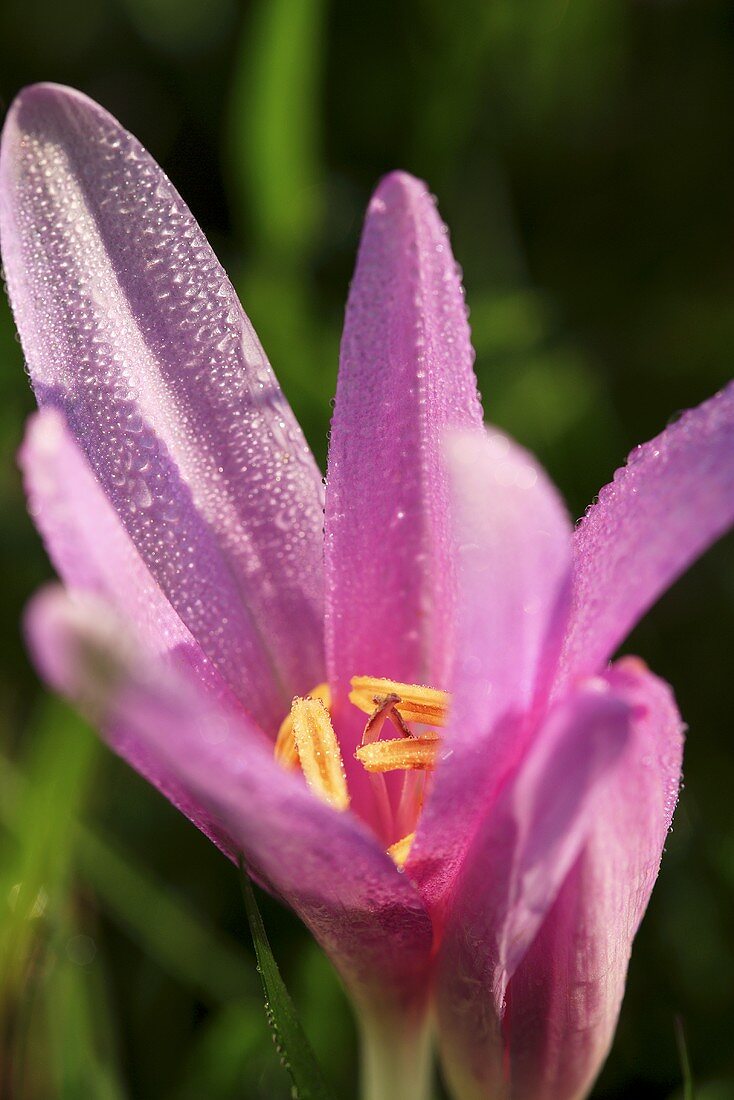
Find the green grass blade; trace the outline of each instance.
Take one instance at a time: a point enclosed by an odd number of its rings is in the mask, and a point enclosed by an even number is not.
[[[100,905],[111,919],[127,933],[151,959],[174,978],[193,987],[211,1005],[246,996],[255,996],[257,986],[245,954],[237,942],[202,920],[185,899],[177,896],[146,869],[136,865],[133,856],[111,842],[94,827],[76,822],[76,870],[93,891]],[[24,800],[32,794],[23,775],[4,755],[0,754],[0,825],[17,835],[19,813]],[[156,914],[156,920],[149,919],[151,912]],[[89,733],[94,746],[97,740]]]
[[[117,1053],[110,1041],[115,1026],[104,976],[100,971],[100,964],[91,965],[93,954],[88,959],[80,955],[74,943],[83,940],[83,950],[88,950],[87,943],[94,949],[94,941],[80,934],[76,927],[64,924],[57,930],[55,957],[44,988],[45,1013],[47,1020],[49,1062],[55,1085],[54,1094],[60,1100],[78,1100],[82,1097],[92,1097],[96,1100],[125,1100],[126,1094],[117,1063]]]
[[[695,1091],[689,1053],[685,1033],[683,1020],[681,1016],[676,1016],[674,1025],[676,1042],[683,1080],[683,1100],[695,1100]]]
[[[324,14],[324,0],[261,0],[246,31],[234,81],[229,149],[239,207],[246,221],[251,222],[257,245],[264,254],[274,253],[290,261],[308,251],[318,227],[322,208],[319,145],[319,92]]]
[[[44,701],[36,720],[25,736],[28,747],[24,762],[25,782],[14,801],[3,805],[1,821],[7,826],[10,835],[0,851],[0,898],[11,900],[0,921],[0,988],[5,996],[13,996],[26,983],[28,960],[38,933],[43,933],[44,921],[52,920],[64,904],[77,839],[76,826],[87,792],[98,745],[97,739],[82,721],[60,702],[49,699]]]
[[[248,994],[254,995],[256,987],[245,954],[236,942],[203,922],[185,900],[161,885],[149,871],[144,871],[117,847],[89,828],[84,828],[79,847],[80,872],[92,887],[105,910],[158,965],[175,978],[193,987],[212,1005]],[[155,913],[156,919],[150,920],[150,913]]]
[[[295,1007],[286,988],[272,953],[258,906],[246,871],[241,867],[244,902],[266,1000],[266,1013],[279,1054],[291,1078],[297,1100],[333,1100],[333,1095],[326,1084],[312,1049],[298,1018]]]
[[[24,783],[16,785],[15,796],[3,801],[0,821],[7,829],[0,842],[0,991],[0,1095],[35,1095],[21,1085],[26,1075],[35,1072],[37,1060],[29,1051],[34,1009],[43,993],[53,931],[68,905],[77,838],[76,827],[89,788],[98,744],[91,731],[67,708],[55,700],[44,700],[25,735],[23,758]]]

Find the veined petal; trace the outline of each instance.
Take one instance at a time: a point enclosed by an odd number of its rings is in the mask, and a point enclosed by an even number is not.
[[[440,1049],[449,1084],[461,1100],[492,1096],[504,1097],[505,1066],[502,1027],[507,984],[533,940],[582,847],[593,817],[600,791],[621,762],[629,731],[631,707],[600,678],[583,682],[576,691],[549,713],[521,764],[480,823],[456,886],[438,961],[437,1000]]]
[[[42,84],[22,91],[7,116],[0,155],[0,240],[10,296],[38,401],[61,409],[139,554],[185,624],[251,713],[274,732],[293,696],[323,679],[321,490],[319,473],[233,289],[182,199],[146,151],[105,111],[78,92]]]
[[[669,687],[651,674],[636,660],[626,658],[613,667],[607,679],[633,708],[632,737],[623,764],[595,800],[594,820],[587,841],[538,935],[510,982],[507,1027],[513,1100],[575,1100],[586,1095],[609,1050],[621,1004],[632,942],[644,913],[657,875],[679,790],[684,728]]]
[[[563,651],[560,682],[600,670],[647,609],[698,556],[731,527],[734,520],[734,382],[711,399],[687,413],[651,441],[637,448],[587,513],[574,535],[573,611]]]
[[[444,429],[482,424],[465,305],[446,230],[423,183],[403,173],[394,173],[383,180],[370,203],[347,309],[330,445],[326,499],[326,623],[328,672],[337,708],[344,706],[351,676],[371,676],[442,688],[448,676],[453,648],[454,574],[447,506],[447,484],[440,453]],[[355,716],[344,756],[349,763],[361,730]],[[351,762],[355,785],[361,778]]]
[[[335,811],[308,790],[301,776],[280,767],[273,759],[272,746],[241,711],[221,705],[178,669],[174,660],[159,661],[123,629],[119,619],[95,599],[54,589],[42,592],[30,606],[27,623],[31,651],[50,684],[81,705],[101,727],[112,746],[236,860],[241,853],[253,874],[294,908],[334,960],[356,1000],[368,1011],[397,1009],[417,1010],[425,1000],[425,983],[432,936],[431,925],[418,894],[371,835],[350,813]]]
[[[459,559],[458,639],[456,666],[450,683],[451,705],[435,780],[407,866],[433,907],[447,894],[480,816],[486,813],[507,772],[520,760],[529,728],[522,720],[549,685],[565,624],[571,556],[571,523],[556,491],[533,457],[495,429],[456,434],[446,447],[451,478],[451,518]]]

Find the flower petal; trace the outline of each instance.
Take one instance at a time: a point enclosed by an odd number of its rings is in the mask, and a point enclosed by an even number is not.
[[[241,852],[250,871],[296,910],[334,960],[356,1000],[372,1011],[382,998],[386,1010],[400,1002],[407,1013],[425,999],[425,981],[432,937],[430,922],[417,893],[371,836],[350,813],[338,813],[308,791],[301,777],[276,765],[269,742],[240,712],[217,703],[171,661],[158,661],[122,629],[118,618],[90,596],[70,597],[58,589],[43,591],[30,606],[27,625],[32,651],[44,676],[56,688],[80,704],[103,729],[114,749],[145,775],[236,861]]]
[[[424,184],[403,173],[395,173],[383,179],[369,206],[347,309],[330,446],[326,497],[327,665],[338,708],[345,701],[350,676],[363,675],[442,687],[448,676],[453,645],[454,586],[446,487],[440,452],[444,428],[482,424],[473,368],[473,357],[462,290],[445,229]],[[354,739],[360,727],[355,718]]]
[[[678,794],[684,729],[669,687],[644,669],[640,661],[628,657],[614,666],[608,677],[615,691],[625,696],[634,709],[632,741],[622,766],[596,798],[594,821],[589,837],[533,945],[510,982],[507,1028],[513,1097],[519,1100],[573,1100],[586,1094],[603,1063],[611,1043],[621,1003],[632,942],[646,908],[655,881]]]
[[[0,154],[0,239],[11,300],[38,401],[62,409],[95,474],[152,575],[208,656],[259,721],[276,729],[294,694],[323,679],[321,489],[318,471],[232,287],[183,201],[146,151],[110,115],[78,92],[41,84],[22,91],[7,115]]]
[[[114,608],[120,618],[134,625],[137,637],[158,657],[175,652],[180,663],[185,662],[210,693],[231,705],[234,701],[233,693],[174,610],[136,550],[68,427],[60,410],[47,407],[30,418],[19,455],[30,512],[41,534],[51,561],[68,588],[96,595]]]
[[[439,766],[408,864],[408,870],[434,907],[449,890],[465,849],[508,771],[515,767],[522,754],[529,726],[520,721],[548,686],[564,629],[571,556],[571,524],[558,494],[532,456],[495,429],[454,435],[447,448],[452,494],[451,518],[459,556],[458,646],[448,727],[443,736],[446,758]]]
[[[600,670],[643,614],[686,568],[734,523],[734,382],[711,399],[685,414],[652,441],[637,448],[629,457],[627,466],[617,471],[613,482],[604,488],[575,533],[574,551],[573,613],[563,651],[560,682]]]
[[[478,828],[455,891],[438,962],[437,997],[440,1048],[448,1079],[457,1097],[502,1096],[505,1073],[502,1028],[507,983],[531,943],[581,849],[594,814],[599,792],[621,762],[629,731],[631,707],[600,678],[587,681],[549,713],[515,775],[510,778]]]
[[[121,616],[134,623],[137,632],[146,645],[161,656],[173,649],[188,650],[204,678],[217,677],[215,671],[155,581],[136,550],[59,410],[48,408],[30,417],[19,459],[23,474],[30,513],[41,533],[54,567],[69,588],[88,592],[106,600]]]

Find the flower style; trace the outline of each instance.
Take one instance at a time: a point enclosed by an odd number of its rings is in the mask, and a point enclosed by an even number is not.
[[[346,315],[324,500],[320,473],[233,289],[180,196],[140,144],[101,108],[77,92],[45,84],[21,92],[6,118],[0,157],[0,239],[8,287],[40,411],[31,419],[21,457],[31,511],[64,585],[38,594],[26,619],[30,647],[47,682],[92,712],[108,742],[235,860],[241,855],[257,880],[292,906],[333,959],[359,1011],[365,1038],[366,1096],[392,1100],[426,1096],[430,1018],[450,1090],[459,1099],[574,1100],[587,1094],[610,1045],[620,1005],[630,948],[656,877],[679,786],[683,729],[670,689],[634,657],[608,662],[648,606],[734,521],[734,386],[729,387],[635,451],[574,532],[557,493],[533,458],[497,430],[483,427],[464,301],[446,231],[423,184],[402,172],[384,178],[370,203]]]

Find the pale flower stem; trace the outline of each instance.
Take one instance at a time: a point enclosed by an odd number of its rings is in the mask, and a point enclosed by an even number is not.
[[[388,1015],[385,1019],[363,1018],[360,1022],[361,1048],[361,1100],[432,1100],[433,1061],[429,1024],[424,1020],[412,1025]]]

